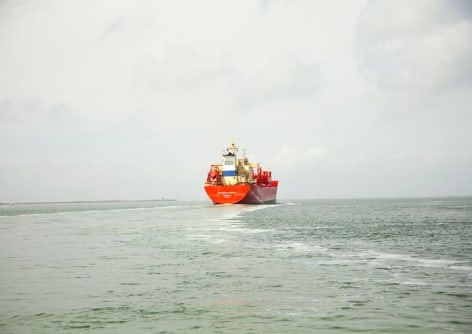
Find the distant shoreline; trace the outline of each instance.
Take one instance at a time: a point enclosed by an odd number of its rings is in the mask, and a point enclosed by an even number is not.
[[[177,199],[163,198],[159,199],[155,199],[133,200],[94,200],[72,201],[62,201],[30,202],[0,202],[0,205],[20,205],[41,204],[74,204],[101,203],[107,203],[118,202],[122,203],[129,202],[150,202],[173,201],[177,201]]]

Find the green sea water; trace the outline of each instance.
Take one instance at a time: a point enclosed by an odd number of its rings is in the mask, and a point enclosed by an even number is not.
[[[205,202],[115,202],[0,205],[0,333],[369,333],[472,333],[472,197],[450,198],[346,200],[303,200],[283,201],[275,205],[231,205],[215,206]]]

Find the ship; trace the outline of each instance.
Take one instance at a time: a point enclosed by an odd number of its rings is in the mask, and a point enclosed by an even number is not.
[[[233,140],[230,147],[223,150],[221,163],[211,164],[204,186],[204,189],[210,200],[215,204],[272,204],[276,203],[276,199],[278,184],[278,180],[272,179],[272,172],[268,170],[263,170],[259,163],[250,163],[244,150],[242,158],[238,158],[238,148]]]

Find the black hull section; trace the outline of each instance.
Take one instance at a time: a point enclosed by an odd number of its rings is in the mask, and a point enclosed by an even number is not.
[[[256,185],[252,185],[247,195],[243,199],[240,203],[245,204],[276,204],[277,186],[268,186]]]

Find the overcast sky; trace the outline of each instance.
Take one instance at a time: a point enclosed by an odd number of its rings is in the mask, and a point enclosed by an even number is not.
[[[124,1],[0,0],[0,202],[123,199],[150,199],[164,196],[184,200],[206,200],[203,185],[210,163],[221,161],[221,151],[234,139],[253,161],[258,161],[280,180],[278,199],[472,195],[472,1],[445,0],[320,1],[304,0]]]

